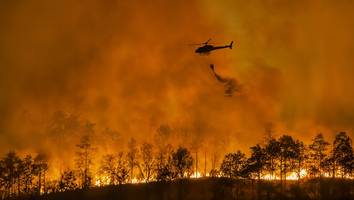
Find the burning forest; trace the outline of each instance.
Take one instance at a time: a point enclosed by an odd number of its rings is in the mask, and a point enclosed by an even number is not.
[[[354,47],[354,1],[312,1],[256,0],[251,2],[222,0],[218,1],[206,0],[176,1],[155,0],[147,2],[141,0],[31,1],[6,1],[0,3],[0,199],[38,198],[73,199],[95,198],[97,194],[113,194],[100,199],[236,199],[353,199],[353,154],[352,139],[354,135],[354,60],[352,54]]]
[[[201,149],[191,147],[175,146],[167,142],[163,135],[169,127],[160,127],[157,131],[156,143],[139,142],[132,138],[128,141],[126,150],[117,153],[107,154],[97,157],[98,148],[94,145],[96,139],[92,133],[83,136],[75,146],[76,150],[73,168],[62,168],[56,176],[48,173],[52,167],[57,171],[59,167],[49,163],[48,157],[44,154],[28,155],[21,157],[13,151],[8,152],[0,161],[0,190],[3,199],[32,195],[39,195],[99,187],[128,184],[147,184],[157,182],[168,182],[186,179],[197,179],[210,177],[219,178],[228,178],[238,180],[279,181],[282,186],[288,181],[302,182],[317,178],[322,179],[338,179],[349,180],[354,178],[354,156],[351,138],[344,132],[338,132],[333,142],[328,142],[320,132],[315,136],[310,144],[305,144],[289,135],[282,135],[278,138],[268,137],[263,144],[257,144],[249,148],[249,152],[243,152],[239,150],[222,155],[211,155]],[[217,156],[221,159],[218,164],[214,163]]]

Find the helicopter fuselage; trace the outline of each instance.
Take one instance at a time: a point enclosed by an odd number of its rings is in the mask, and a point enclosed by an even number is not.
[[[207,54],[214,50],[226,48],[228,48],[232,49],[232,46],[233,42],[231,42],[230,45],[221,46],[217,46],[209,45],[207,44],[203,46],[196,49],[195,52],[196,53],[203,54]]]

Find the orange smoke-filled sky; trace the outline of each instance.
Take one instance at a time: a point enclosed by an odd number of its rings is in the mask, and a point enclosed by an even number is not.
[[[354,120],[354,17],[352,1],[286,1],[282,0],[256,1],[201,0],[197,1],[133,0],[129,1],[97,0],[73,1],[69,0],[53,1],[4,1],[0,4],[0,152],[4,153],[10,149],[22,151],[42,151],[49,147],[58,146],[58,139],[51,136],[49,129],[53,116],[58,111],[79,116],[82,121],[89,120],[95,124],[95,130],[98,136],[108,130],[114,130],[125,140],[133,136],[140,141],[151,139],[160,125],[169,125],[175,134],[185,132],[187,137],[221,146],[216,140],[221,140],[226,149],[246,149],[251,145],[262,141],[266,127],[272,124],[277,135],[287,133],[307,141],[318,132],[322,132],[329,138],[339,131],[345,130],[353,138]],[[224,87],[218,83],[209,67],[212,62],[219,74],[236,79],[242,85],[242,90],[232,97],[224,97]],[[202,42],[210,38],[213,44],[222,45],[235,41],[233,50],[226,49],[213,52],[207,57],[194,54],[194,47],[187,44]],[[77,137],[70,133],[66,137]]]

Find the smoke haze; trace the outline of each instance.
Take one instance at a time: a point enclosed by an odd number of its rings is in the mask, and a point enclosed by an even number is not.
[[[265,133],[265,128],[271,123],[275,134],[291,134],[308,142],[317,132],[322,132],[330,140],[335,133],[344,130],[353,138],[354,118],[354,59],[352,55],[354,48],[354,3],[350,1],[251,1],[171,1],[155,0],[150,2],[137,0],[127,1],[104,0],[68,1],[5,1],[0,2],[0,154],[12,149],[22,152],[49,152],[53,156],[71,156],[81,134],[93,129],[99,151],[109,152],[126,147],[125,142],[133,136],[139,141],[152,141],[162,124],[171,142],[180,143],[214,151],[247,150],[249,146],[262,141]],[[219,72],[235,78],[243,86],[241,94],[230,98],[223,95],[224,88],[217,83],[209,66],[212,62],[217,66]],[[218,45],[228,44],[233,39],[236,44],[233,49],[215,51],[208,56],[198,56],[188,44],[202,41],[213,37],[212,43]],[[73,147],[63,149],[63,144]]]

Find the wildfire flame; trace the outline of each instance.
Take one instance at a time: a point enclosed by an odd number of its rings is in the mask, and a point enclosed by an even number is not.
[[[95,180],[95,186],[99,187],[102,186],[108,185],[110,184],[110,180],[108,176],[96,176],[95,178],[96,182]]]
[[[301,169],[300,172],[300,178],[297,173],[293,172],[290,172],[286,177],[287,180],[298,180],[307,176],[307,171],[305,169]],[[280,177],[276,175],[272,174],[274,175],[268,174],[266,174],[261,177],[264,180],[280,180]]]
[[[198,171],[194,173],[193,173],[191,177],[192,178],[201,178],[202,177],[199,171]]]
[[[136,184],[144,182],[143,180],[140,180],[136,178],[133,178],[131,181],[132,184]]]
[[[310,174],[308,174],[306,169],[301,169],[299,174],[295,172],[289,172],[286,177],[287,180],[298,180],[306,177]],[[100,176],[96,176],[95,179],[95,186],[98,187],[110,185],[110,178],[107,176],[102,175]],[[272,175],[268,173],[261,176],[262,181],[263,180],[270,180],[268,181],[275,180],[280,180],[280,176],[278,174],[274,174]],[[203,174],[198,171],[193,173],[190,177],[190,178],[194,179],[198,179],[204,177],[209,177],[210,175],[209,173]],[[130,181],[126,183],[131,184],[147,183],[146,182],[146,180],[140,179],[139,179],[135,177]],[[331,177],[331,174],[325,173],[322,175],[325,177]],[[347,178],[354,179],[354,177],[346,176],[345,177]],[[217,177],[221,177],[220,173]],[[336,172],[339,173],[339,172],[340,171]],[[187,173],[184,174],[187,175]]]

